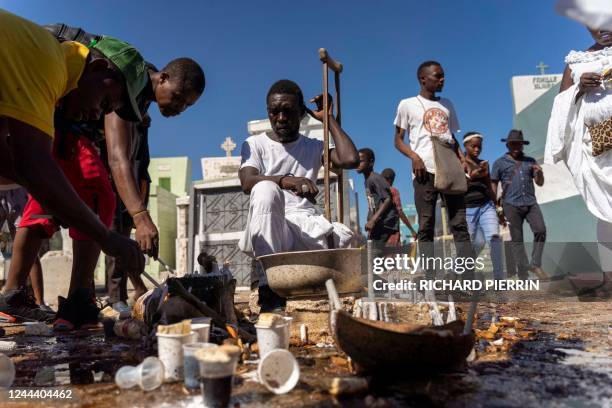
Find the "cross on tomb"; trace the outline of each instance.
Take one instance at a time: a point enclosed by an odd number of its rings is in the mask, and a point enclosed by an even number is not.
[[[542,61],[535,67],[540,70],[540,75],[546,75],[545,70],[550,67],[549,66],[544,64]]]
[[[233,151],[236,147],[236,145],[231,138],[232,137],[226,137],[224,143],[220,145],[221,149],[225,151],[227,157],[231,157],[232,150]]]

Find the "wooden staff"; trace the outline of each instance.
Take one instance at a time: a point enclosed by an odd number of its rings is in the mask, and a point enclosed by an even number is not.
[[[324,130],[324,155],[323,159],[324,165],[324,201],[325,217],[331,222],[330,184],[329,138],[329,115],[328,111],[329,107],[329,94],[328,71],[330,68],[334,73],[336,119],[339,125],[341,124],[340,95],[340,74],[343,69],[342,64],[334,60],[328,53],[326,49],[322,48],[319,51],[319,57],[323,64],[323,111],[325,112],[323,124]],[[337,176],[338,221],[342,223],[344,218],[343,183],[342,170],[338,169]]]

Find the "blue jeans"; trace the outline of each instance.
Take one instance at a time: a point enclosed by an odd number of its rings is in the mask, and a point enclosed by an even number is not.
[[[477,256],[481,252],[487,242],[490,244],[491,252],[491,259],[493,266],[493,275],[494,279],[504,279],[503,265],[502,260],[502,243],[499,231],[499,222],[495,207],[491,200],[480,207],[470,207],[466,208],[466,218],[469,232],[474,250]]]

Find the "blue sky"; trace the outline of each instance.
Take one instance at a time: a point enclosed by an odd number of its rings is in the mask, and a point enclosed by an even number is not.
[[[437,59],[446,70],[446,86],[443,94],[454,102],[463,131],[480,130],[485,136],[483,157],[492,161],[505,151],[500,140],[512,126],[511,76],[537,74],[536,66],[541,60],[550,66],[548,73],[562,73],[564,56],[572,49],[583,49],[592,43],[590,35],[577,23],[554,13],[555,0],[438,0],[420,1],[382,0],[378,2],[356,0],[295,2],[291,1],[122,1],[0,0],[1,7],[39,23],[65,22],[95,33],[112,35],[134,44],[146,58],[161,67],[173,57],[188,56],[202,63],[207,79],[205,94],[196,105],[179,117],[164,119],[153,105],[150,141],[152,157],[189,155],[193,161],[194,179],[202,179],[199,157],[224,155],[219,146],[228,135],[239,144],[247,137],[246,121],[265,118],[265,95],[270,85],[278,79],[287,78],[298,82],[307,98],[321,92],[321,70],[317,49],[324,46],[346,66],[343,75],[343,125],[358,147],[372,147],[377,155],[377,170],[392,166],[397,174],[396,184],[405,203],[413,201],[410,163],[393,146],[393,121],[398,100],[419,93],[414,69],[424,60]],[[353,172],[362,199],[362,179]]]

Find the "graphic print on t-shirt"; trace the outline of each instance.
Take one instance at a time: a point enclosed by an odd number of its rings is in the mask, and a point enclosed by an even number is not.
[[[438,108],[434,107],[426,110],[423,116],[423,123],[425,128],[433,135],[441,135],[445,134],[448,130],[448,125],[449,119],[447,114],[442,110]]]

